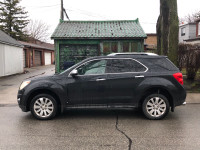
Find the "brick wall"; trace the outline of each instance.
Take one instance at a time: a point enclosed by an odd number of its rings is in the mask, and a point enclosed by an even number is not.
[[[156,49],[157,47],[157,35],[155,34],[147,34],[147,39],[145,39],[146,49]]]
[[[157,45],[157,35],[149,35],[147,34],[146,44],[151,45]]]

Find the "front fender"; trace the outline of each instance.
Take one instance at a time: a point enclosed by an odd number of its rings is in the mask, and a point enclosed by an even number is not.
[[[23,96],[22,105],[27,106],[30,101],[29,100],[30,96],[32,96],[32,94],[38,91],[38,92],[42,91],[46,90],[44,91],[49,91],[49,92],[54,94],[58,97],[61,104],[61,110],[63,110],[63,108],[65,105],[65,98],[66,94],[64,93],[66,93],[63,87],[54,81],[44,80],[40,81],[39,79],[38,81],[34,81],[29,85],[23,89]]]

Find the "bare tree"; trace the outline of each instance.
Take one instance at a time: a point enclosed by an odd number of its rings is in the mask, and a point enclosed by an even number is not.
[[[180,25],[182,22],[187,23],[192,23],[196,21],[196,20],[200,18],[200,11],[197,11],[191,14],[189,14],[184,17],[179,19],[180,20],[179,23]],[[181,21],[181,22],[180,23],[180,21]]]
[[[26,31],[29,35],[31,40],[32,39],[39,40],[45,42],[49,40],[50,38],[49,27],[51,27],[44,22],[40,20],[31,20],[26,29]]]

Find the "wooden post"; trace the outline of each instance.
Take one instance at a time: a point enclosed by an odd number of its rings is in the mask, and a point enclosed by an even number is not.
[[[33,67],[35,67],[35,51],[36,50],[32,49],[32,59]]]
[[[40,51],[42,52],[42,55],[41,58],[42,56],[41,60],[41,62],[42,60],[41,65],[45,65],[45,59],[44,50]]]

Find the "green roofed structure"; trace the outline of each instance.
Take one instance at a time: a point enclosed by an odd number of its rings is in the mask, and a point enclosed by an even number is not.
[[[61,21],[58,25],[51,37],[54,41],[56,53],[56,72],[60,72],[66,69],[68,65],[66,64],[70,64],[76,63],[88,57],[96,56],[101,55],[106,55],[115,52],[142,52],[144,49],[144,40],[147,36],[141,26],[138,19],[134,20],[127,20],[105,21]]]

